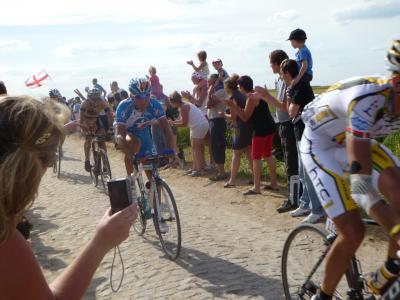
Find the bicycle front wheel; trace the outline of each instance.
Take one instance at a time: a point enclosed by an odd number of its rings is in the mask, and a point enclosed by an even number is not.
[[[178,211],[175,199],[170,188],[166,182],[161,179],[158,179],[156,185],[157,191],[154,192],[153,199],[153,204],[154,210],[153,221],[162,246],[163,250],[170,260],[174,260],[179,256],[181,248],[181,229]]]
[[[147,221],[145,217],[145,215],[142,198],[141,196],[138,200],[139,212],[138,216],[133,225],[134,229],[139,236],[141,236],[145,233],[147,225]]]
[[[112,179],[112,177],[110,165],[106,152],[102,149],[99,150],[99,155],[100,155],[99,159],[101,162],[100,167],[101,165],[100,171],[101,179],[103,187],[106,193],[108,193],[107,182]]]
[[[101,161],[102,160],[98,159],[99,155],[99,152],[95,150],[91,150],[90,155],[90,174],[94,186],[97,187],[98,183],[99,170],[101,167]]]
[[[294,229],[289,235],[284,245],[281,268],[283,286],[286,300],[299,299],[310,299],[316,292],[322,281],[324,269],[322,263],[328,250],[328,246],[327,235],[325,231],[313,225],[303,224]]]

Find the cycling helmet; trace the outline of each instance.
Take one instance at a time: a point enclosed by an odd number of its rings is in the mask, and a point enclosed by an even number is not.
[[[394,72],[400,73],[400,37],[399,39],[393,40],[392,44],[388,51],[387,56],[388,65],[388,69]]]
[[[132,78],[129,84],[129,90],[131,94],[135,97],[137,96],[141,98],[147,98],[150,96],[151,90],[151,85],[149,80],[145,77],[141,77],[141,78]]]
[[[54,98],[62,98],[62,96],[58,89],[51,89],[49,92],[49,97]]]
[[[101,94],[101,93],[100,89],[96,88],[94,88],[89,90],[88,89],[87,94],[88,98],[100,98]]]

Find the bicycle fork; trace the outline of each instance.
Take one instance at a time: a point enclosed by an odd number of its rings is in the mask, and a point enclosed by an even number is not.
[[[364,300],[363,294],[364,286],[364,280],[360,272],[361,272],[361,266],[358,260],[357,260],[354,255],[345,273],[347,282],[350,289],[347,293],[349,299],[354,300]],[[375,298],[371,298],[371,300],[373,299]]]
[[[154,201],[154,197],[160,201],[155,201],[156,205],[157,206],[153,208],[158,210],[156,212],[160,212],[161,198],[164,195],[165,201],[165,205],[167,206],[169,214],[169,218],[167,219],[163,219],[160,213],[156,214],[158,215],[158,221],[170,221],[170,222],[175,220],[175,214],[173,208],[167,200],[169,196],[165,195],[163,194],[167,192],[161,188],[161,184],[160,187],[159,189],[157,183],[161,181],[161,179],[157,177],[153,177],[153,185],[152,183],[150,192],[152,196],[151,201]]]

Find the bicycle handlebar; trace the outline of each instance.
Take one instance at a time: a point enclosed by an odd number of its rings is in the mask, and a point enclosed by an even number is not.
[[[172,150],[164,150],[161,154],[149,155],[145,156],[138,154],[137,154],[133,156],[133,160],[139,161],[141,162],[148,161],[150,162],[162,159],[168,158],[173,155],[175,155],[175,152]]]

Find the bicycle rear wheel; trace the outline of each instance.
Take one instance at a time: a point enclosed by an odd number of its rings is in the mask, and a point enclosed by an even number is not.
[[[107,154],[106,153],[103,149],[100,149],[99,152],[99,161],[101,161],[100,172],[102,184],[105,191],[108,194],[107,182],[112,179],[112,177],[110,165]]]
[[[158,179],[156,185],[157,189],[157,193],[154,193],[153,198],[153,203],[154,211],[153,220],[155,228],[160,240],[163,250],[170,260],[174,260],[179,256],[181,248],[181,229],[179,215],[175,199],[170,188],[166,182],[161,179]]]

